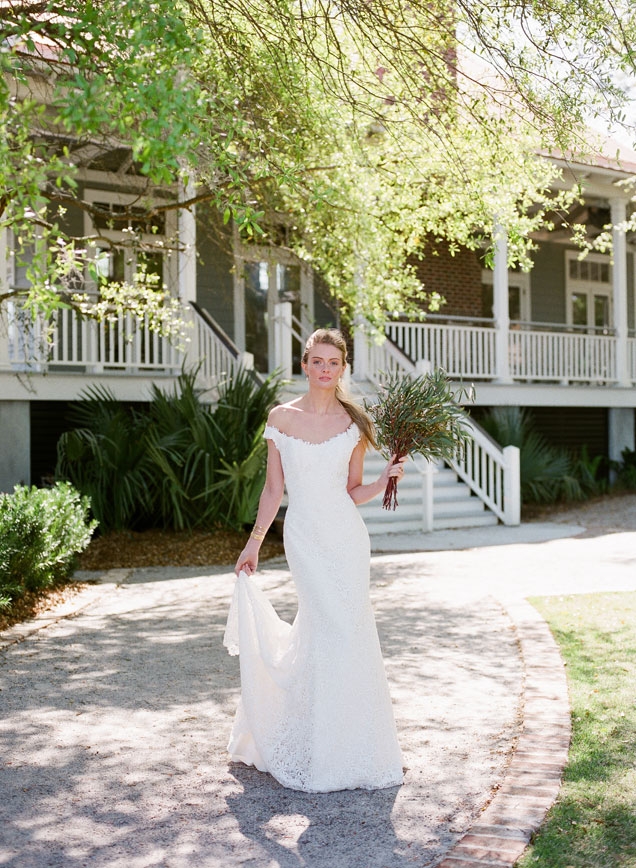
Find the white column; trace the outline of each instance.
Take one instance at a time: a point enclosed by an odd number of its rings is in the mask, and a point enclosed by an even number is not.
[[[8,230],[5,228],[0,229],[0,294],[3,294],[7,292],[9,288],[9,279],[8,256],[9,251],[8,244]]]
[[[503,450],[504,461],[505,465],[503,490],[504,502],[504,524],[510,526],[516,526],[520,524],[520,509],[521,503],[520,480],[520,451],[518,447],[512,446],[506,446]]]
[[[301,312],[300,317],[303,330],[309,335],[316,328],[315,321],[314,276],[313,269],[306,263],[302,263],[300,267],[300,300],[301,304],[300,308]],[[302,347],[304,350],[304,340]]]
[[[633,407],[626,408],[608,408],[608,445],[609,459],[620,464],[622,460],[622,452],[626,449],[633,451],[636,446],[635,419],[635,412]],[[615,471],[610,471],[610,481],[614,481],[616,475]]]
[[[0,440],[0,492],[11,492],[16,484],[29,485],[31,481],[30,476],[30,424],[29,401],[0,401],[0,429],[2,433]]]
[[[434,531],[434,475],[437,471],[432,461],[424,459],[426,465],[422,474],[423,511],[422,522],[422,528],[423,532],[428,533]]]
[[[627,353],[628,326],[627,303],[627,251],[625,227],[627,216],[627,198],[618,197],[610,200],[613,244],[613,262],[612,277],[613,299],[613,324],[616,340],[616,378],[619,386],[628,387],[630,383],[628,376]]]
[[[178,267],[178,290],[179,298],[185,303],[196,300],[196,229],[195,206],[179,209],[179,224],[178,228],[179,242]],[[189,182],[187,186],[181,188],[181,195],[187,200],[193,198],[195,193],[194,183]]]
[[[240,368],[247,370],[254,370],[254,355],[251,353],[245,351],[240,353],[237,357],[238,364]]]
[[[284,379],[292,379],[292,302],[278,302],[274,308],[274,360],[273,369],[279,370]]]
[[[495,331],[495,366],[497,383],[511,383],[509,363],[509,297],[507,251],[507,234],[505,228],[499,224],[495,224],[494,236],[493,308]]]
[[[368,375],[369,339],[359,318],[354,324],[353,345],[354,367],[352,371],[353,378],[358,381],[365,380]]]

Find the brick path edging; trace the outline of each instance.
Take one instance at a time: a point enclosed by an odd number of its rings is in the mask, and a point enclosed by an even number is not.
[[[559,792],[563,770],[567,761],[571,732],[571,722],[566,675],[558,647],[546,623],[535,609],[525,599],[503,602],[517,630],[524,667],[523,728],[502,785],[476,822],[435,868],[512,868],[527,847],[533,832],[539,828]]]

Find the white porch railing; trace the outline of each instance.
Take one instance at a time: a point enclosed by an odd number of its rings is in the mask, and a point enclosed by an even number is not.
[[[632,383],[636,383],[636,337],[628,337],[627,344],[627,377]]]
[[[612,333],[591,333],[584,327],[539,323],[529,324],[512,322],[508,336],[508,357],[509,375],[513,380],[542,382],[609,384],[618,382],[617,359],[617,337]],[[393,322],[386,325],[386,336],[413,362],[426,361],[433,367],[441,367],[451,378],[463,380],[493,380],[497,379],[496,334],[492,320],[472,320],[464,318],[446,318],[430,315],[425,323]],[[636,384],[636,337],[627,339],[627,378]]]
[[[515,379],[540,381],[581,382],[611,382],[616,380],[616,341],[612,336],[577,333],[530,330],[511,330],[509,336],[510,375]]]
[[[438,322],[432,321],[423,323],[389,322],[386,327],[386,336],[415,363],[421,360],[429,362],[432,367],[440,367],[451,377],[459,379],[466,377],[473,379],[492,378],[496,376],[495,361],[495,330],[485,325],[469,325],[477,320],[463,321],[458,318],[452,322]]]
[[[464,450],[450,465],[461,480],[467,484],[475,495],[506,525],[518,525],[520,521],[521,494],[520,489],[519,448],[512,446],[502,448],[473,420],[466,416],[465,423],[470,435]],[[381,345],[368,340],[362,329],[358,329],[355,334],[355,372],[357,378],[364,376],[376,386],[381,384],[384,373],[399,373],[410,376],[430,370],[429,360],[419,359],[415,365],[390,339]],[[432,527],[432,505],[431,476],[422,480],[428,489],[427,501],[431,512],[426,521]],[[427,473],[430,469],[425,461],[417,461],[416,465],[422,474]]]
[[[138,318],[128,314],[118,315],[113,321],[99,322],[82,316],[72,309],[61,309],[48,316],[40,313],[34,316],[12,302],[7,304],[6,333],[8,344],[7,361],[10,369],[20,371],[84,371],[88,373],[152,371],[178,372],[182,361],[182,353],[166,339],[150,329],[147,318]]]
[[[253,369],[253,355],[239,351],[232,341],[206,312],[194,307],[184,307],[183,316],[186,327],[186,343],[180,348],[150,329],[147,318],[136,318],[129,314],[123,314],[108,322],[100,322],[84,317],[70,309],[59,310],[49,317],[40,314],[35,317],[11,301],[6,308],[4,328],[0,338],[6,349],[0,356],[0,369],[18,372],[81,372],[89,374],[154,374],[178,375],[184,365],[198,368],[198,380],[208,389],[240,368]]]

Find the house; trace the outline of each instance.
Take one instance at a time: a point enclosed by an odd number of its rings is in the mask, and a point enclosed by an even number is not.
[[[245,243],[207,207],[166,209],[149,227],[136,203],[149,193],[125,146],[67,142],[71,158],[78,167],[78,198],[92,209],[68,209],[65,219],[74,235],[97,235],[96,267],[107,280],[130,279],[140,258],[184,305],[190,328],[187,345],[178,348],[129,315],[101,325],[64,308],[49,318],[29,316],[12,300],[0,312],[0,490],[10,490],[17,482],[41,484],[54,470],[56,440],[67,425],[66,409],[89,385],[104,384],[122,401],[147,401],[152,384],[173,384],[183,364],[198,365],[200,385],[208,389],[239,364],[263,373],[282,369],[294,391],[304,337],[318,325],[338,325],[338,311],[316,275],[285,248]],[[631,193],[623,185],[636,175],[636,154],[624,150],[620,158],[569,159],[551,156],[563,169],[563,184],[580,183],[584,201],[572,218],[594,233],[610,221],[614,224],[614,254],[592,253],[582,260],[568,233],[557,228],[537,236],[533,270],[528,273],[507,270],[505,230],[497,238],[494,270],[484,269],[477,253],[465,250],[453,256],[444,248],[430,250],[419,266],[421,281],[447,299],[442,311],[419,323],[389,321],[383,346],[367,340],[361,325],[353,336],[352,391],[368,395],[385,372],[443,368],[457,383],[474,384],[473,416],[486,408],[503,405],[530,407],[539,428],[553,441],[619,459],[624,448],[634,449],[636,394],[636,281],[633,240],[621,226],[631,213]],[[519,521],[518,457],[497,447],[475,427],[474,445],[451,475],[449,491],[460,485],[455,474],[467,485],[459,512],[443,507],[455,494],[446,494],[433,507],[443,474],[422,466],[412,470],[414,494],[393,527],[428,528],[486,520],[509,522]],[[18,241],[6,229],[0,237],[0,287],[25,286],[25,267],[13,256]],[[109,246],[133,227],[143,245],[126,253]],[[153,190],[156,202],[187,201],[189,191]],[[368,516],[373,529],[390,520],[376,512]]]

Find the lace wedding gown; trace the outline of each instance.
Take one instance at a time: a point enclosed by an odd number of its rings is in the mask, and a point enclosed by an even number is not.
[[[241,695],[228,748],[232,759],[271,773],[283,786],[312,793],[358,788],[375,789],[402,784],[402,760],[369,592],[370,546],[366,527],[346,489],[350,456],[361,435],[354,423],[346,431],[320,443],[311,443],[285,434],[268,425],[263,436],[273,441],[280,452],[288,495],[284,534],[285,551],[298,594],[298,611],[293,626],[280,619],[264,594],[244,572],[237,581],[224,640],[231,654],[240,649]]]

